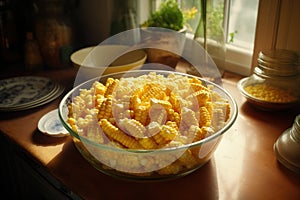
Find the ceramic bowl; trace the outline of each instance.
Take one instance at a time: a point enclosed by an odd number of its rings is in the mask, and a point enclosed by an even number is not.
[[[134,69],[139,69],[145,62],[147,58],[147,55],[145,51],[141,49],[131,51],[127,51],[129,47],[124,45],[100,45],[98,46],[93,46],[80,49],[71,54],[70,59],[74,67],[78,68],[80,71],[80,73],[88,78],[91,78],[107,74],[118,72],[126,71]]]
[[[253,86],[256,84],[260,84],[260,82],[256,80],[251,77],[246,77],[239,80],[239,82],[237,84],[238,89],[240,92],[250,104],[254,107],[264,111],[277,111],[291,109],[299,105],[300,103],[300,94],[297,94],[298,97],[297,100],[293,101],[281,102],[276,102],[268,101],[264,99],[260,98],[256,98],[258,97],[252,95],[245,90],[246,87],[249,86]]]

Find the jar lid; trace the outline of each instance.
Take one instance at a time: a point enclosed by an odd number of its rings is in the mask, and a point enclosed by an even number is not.
[[[300,72],[290,71],[279,71],[275,69],[271,68],[264,68],[264,69],[257,67],[255,67],[254,70],[254,74],[255,74],[261,77],[268,78],[276,79],[287,78],[295,78],[299,77],[300,73]]]
[[[286,64],[297,65],[299,60],[298,56],[294,51],[283,49],[276,49],[274,50],[264,50],[259,52],[259,59],[263,60],[264,61],[273,63]]]
[[[283,49],[277,49],[275,50],[264,50],[259,52],[259,56],[257,60],[258,62],[258,67],[264,74],[272,76],[272,75],[283,76],[290,76],[299,75],[300,71],[299,64],[299,59],[298,55],[294,51]]]
[[[273,63],[267,62],[261,59],[258,59],[258,67],[266,73],[276,74],[283,75],[294,75],[300,73],[298,66],[289,64],[277,63]]]

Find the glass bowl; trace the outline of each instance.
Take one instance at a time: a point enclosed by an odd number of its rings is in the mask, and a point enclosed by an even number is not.
[[[222,138],[222,136],[234,123],[237,117],[238,111],[235,101],[229,93],[219,85],[201,78],[194,76],[177,72],[149,70],[136,70],[132,71],[105,75],[99,78],[95,78],[87,81],[75,87],[64,96],[59,106],[59,116],[63,125],[70,133],[73,139],[75,146],[85,159],[94,167],[103,173],[111,176],[127,180],[148,181],[171,179],[181,177],[191,173],[199,168],[209,161]],[[74,109],[70,109],[75,97],[78,96],[83,89],[90,89],[93,84],[97,81],[104,83],[110,78],[122,80],[122,77],[132,77],[136,78],[144,75],[148,75],[154,72],[159,76],[166,77],[172,74],[201,81],[204,86],[211,89],[210,94],[215,94],[226,102],[226,109],[217,102],[210,108],[223,112],[227,119],[226,122],[218,123],[218,119],[222,119],[218,112],[214,112],[215,118],[211,117],[211,124],[222,124],[218,128],[206,126],[207,134],[200,139],[193,142],[179,144],[178,140],[172,140],[168,145],[158,148],[141,149],[139,148],[125,148],[122,145],[113,143],[111,135],[103,139],[105,130],[100,128],[98,121],[91,122],[92,126],[87,126],[79,131],[73,131],[78,129],[74,129],[69,119],[70,111],[74,113]],[[181,113],[182,124],[184,119],[190,116]],[[117,121],[118,116],[120,116],[124,113],[118,112],[113,119]],[[177,138],[187,139],[187,136],[181,136]],[[135,138],[134,142],[142,140],[141,138]],[[214,95],[210,99],[215,100]],[[150,125],[148,123],[147,128],[149,129]],[[102,139],[98,139],[101,134]],[[178,130],[184,131],[184,128]],[[156,137],[155,133],[152,137]],[[164,132],[167,134],[171,132]],[[114,137],[113,139],[120,139]]]

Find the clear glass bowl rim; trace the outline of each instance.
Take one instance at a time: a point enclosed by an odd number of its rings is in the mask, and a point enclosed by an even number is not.
[[[217,84],[199,77],[192,75],[174,71],[158,70],[132,70],[132,71],[112,73],[113,74],[107,74],[103,76],[90,79],[78,85],[71,90],[64,96],[59,105],[59,117],[61,122],[64,127],[68,130],[72,137],[74,137],[84,143],[90,144],[97,147],[102,148],[106,150],[111,150],[117,152],[122,152],[126,151],[127,152],[138,153],[161,152],[174,151],[179,150],[186,149],[198,146],[213,140],[222,135],[233,125],[237,118],[238,114],[238,107],[236,102],[229,92],[225,89]],[[228,100],[231,106],[232,106],[230,112],[232,112],[229,119],[226,123],[225,126],[213,134],[199,141],[192,143],[176,147],[170,147],[166,148],[145,150],[146,149],[126,149],[118,148],[111,146],[94,142],[85,137],[78,135],[69,125],[64,119],[63,114],[63,108],[67,99],[71,98],[73,93],[84,85],[91,82],[104,78],[112,77],[123,74],[148,74],[151,72],[155,72],[158,74],[166,75],[171,74],[175,74],[189,77],[193,77],[199,79],[205,83],[211,85],[215,88],[222,91]]]

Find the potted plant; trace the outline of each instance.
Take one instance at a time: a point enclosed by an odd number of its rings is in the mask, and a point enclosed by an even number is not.
[[[147,29],[147,27],[158,27],[168,29],[179,32],[184,34],[189,26],[187,22],[190,19],[194,17],[197,12],[197,8],[191,8],[193,9],[183,11],[179,6],[176,0],[166,0],[161,3],[158,10],[154,11],[150,16],[140,27]],[[180,56],[172,52],[157,48],[150,48],[146,50],[148,55],[148,62],[152,62],[164,64],[170,67],[175,68],[180,57]],[[169,49],[175,49],[179,47],[173,47],[177,44],[171,39],[169,40],[168,44],[164,41],[168,41],[168,39],[157,39],[156,37],[156,41],[150,41],[153,42],[160,43],[158,42],[165,43],[161,45],[172,45]]]

